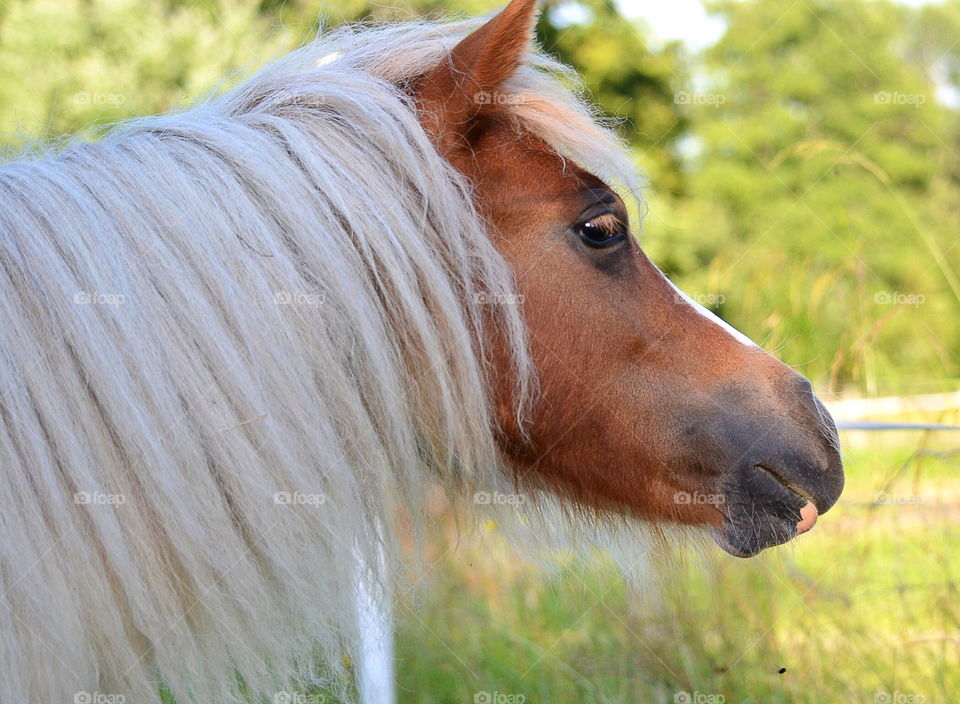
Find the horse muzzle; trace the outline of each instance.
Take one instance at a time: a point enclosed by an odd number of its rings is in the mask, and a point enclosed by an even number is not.
[[[845,484],[836,428],[829,414],[817,398],[807,390],[800,411],[784,427],[754,426],[741,436],[740,447],[744,449],[739,459],[721,481],[718,509],[724,518],[711,532],[718,545],[733,556],[751,557],[766,548],[784,543],[812,528],[819,517],[836,503]]]

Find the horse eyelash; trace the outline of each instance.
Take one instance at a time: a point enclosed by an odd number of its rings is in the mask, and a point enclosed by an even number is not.
[[[626,230],[626,225],[618,215],[610,212],[593,217],[586,221],[592,223],[602,231],[610,235],[614,235]]]

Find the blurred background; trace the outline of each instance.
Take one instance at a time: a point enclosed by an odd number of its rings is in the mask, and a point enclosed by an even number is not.
[[[651,183],[642,242],[649,255],[688,293],[809,377],[840,419],[941,424],[960,422],[960,1],[894,3],[883,0],[582,0],[547,1],[537,30],[542,47],[579,70],[587,93],[617,125]],[[431,702],[954,702],[960,695],[960,568],[952,558],[960,546],[960,432],[927,429],[843,432],[849,485],[841,502],[809,536],[746,562],[715,552],[660,560],[657,583],[641,593],[626,588],[611,561],[598,555],[594,565],[561,557],[546,571],[512,554],[492,523],[480,537],[437,535],[425,588],[403,595],[398,606],[400,702]],[[93,137],[106,123],[185,105],[310,38],[319,27],[370,19],[456,18],[490,12],[503,3],[486,0],[386,0],[381,4],[347,0],[2,0],[0,8],[0,147],[11,158],[37,139],[55,141],[68,132]]]

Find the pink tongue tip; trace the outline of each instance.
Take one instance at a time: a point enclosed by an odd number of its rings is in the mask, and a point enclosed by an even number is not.
[[[803,534],[813,528],[817,521],[818,517],[818,511],[812,502],[807,502],[800,510],[801,519],[797,524],[797,535]]]

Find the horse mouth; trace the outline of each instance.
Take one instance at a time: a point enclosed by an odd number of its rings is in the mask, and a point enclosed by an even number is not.
[[[711,535],[719,547],[735,557],[753,557],[764,549],[785,543],[813,528],[820,514],[831,506],[836,497],[823,498],[787,479],[780,469],[763,464],[755,464],[747,480],[725,491],[726,502],[722,507],[723,519],[721,525],[711,530]]]

